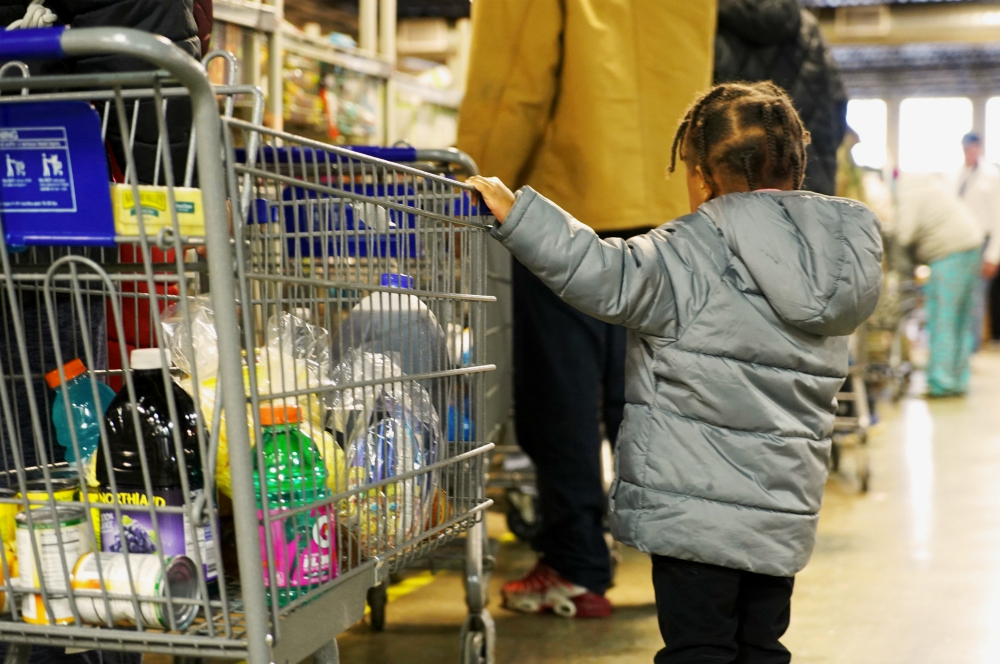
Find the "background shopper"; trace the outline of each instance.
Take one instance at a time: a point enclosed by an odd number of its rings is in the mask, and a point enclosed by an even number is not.
[[[984,318],[988,309],[990,314],[990,335],[993,342],[1000,341],[1000,288],[996,287],[995,280],[1000,262],[1000,167],[983,159],[983,146],[981,138],[973,131],[963,137],[964,163],[958,177],[957,188],[958,194],[977,218],[986,237],[983,259],[981,282],[976,292],[973,328],[976,350],[980,346],[983,336]]]
[[[812,139],[808,152],[808,164],[803,189],[833,195],[836,188],[837,152],[847,129],[846,118],[847,96],[837,68],[829,54],[815,17],[800,7],[799,0],[718,0],[718,30],[715,42],[714,83],[738,81],[772,81],[788,92]]]
[[[460,115],[458,146],[476,160],[482,172],[492,173],[515,187],[530,185],[605,236],[629,237],[687,212],[683,178],[665,179],[671,143],[679,118],[695,95],[709,86],[716,7],[714,1],[478,0],[473,4],[473,44],[467,89]],[[536,464],[542,529],[533,544],[543,559],[526,578],[507,587],[508,594],[540,584],[573,599],[568,613],[580,616],[608,615],[611,605],[602,597],[612,579],[603,523],[606,506],[601,474],[601,423],[610,439],[615,441],[624,406],[625,331],[591,317],[567,305],[516,260],[514,264],[514,339],[516,426],[519,443]]]
[[[927,330],[929,335],[930,355],[927,371],[928,395],[934,397],[965,395],[968,390],[970,375],[970,358],[974,348],[973,319],[974,298],[982,263],[982,245],[984,235],[975,216],[940,177],[932,175],[903,175],[897,183],[898,208],[896,222],[896,237],[900,245],[911,248],[915,261],[930,266],[931,272],[926,291]]]

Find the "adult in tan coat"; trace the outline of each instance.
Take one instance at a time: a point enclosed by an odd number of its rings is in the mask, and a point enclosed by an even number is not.
[[[684,178],[666,178],[673,135],[688,104],[711,83],[716,0],[477,0],[472,4],[473,42],[467,90],[460,116],[458,147],[473,156],[484,174],[496,176],[514,188],[529,185],[602,234],[628,238],[688,212]],[[600,465],[601,427],[613,442],[617,436],[624,404],[625,331],[597,320],[565,304],[524,267],[514,261],[514,336],[516,423],[519,442],[535,463],[538,475],[540,531],[532,544],[542,557],[527,577],[504,586],[505,605],[521,611],[553,611],[566,616],[604,616],[612,609],[603,596],[610,583],[610,561],[603,529],[605,506]]]

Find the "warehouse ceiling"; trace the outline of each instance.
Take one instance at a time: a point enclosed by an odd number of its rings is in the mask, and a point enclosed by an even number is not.
[[[830,8],[860,6],[887,5],[923,4],[977,3],[982,4],[990,4],[990,0],[948,0],[802,0],[802,5],[808,8]]]
[[[831,47],[832,54],[841,69],[845,84],[853,98],[899,96],[994,96],[1000,93],[1000,44],[987,45],[945,44],[911,44],[902,46],[888,45],[841,45]]]
[[[1000,96],[1000,0],[814,0],[802,0],[817,16],[833,55],[843,71],[845,82],[852,96]]]

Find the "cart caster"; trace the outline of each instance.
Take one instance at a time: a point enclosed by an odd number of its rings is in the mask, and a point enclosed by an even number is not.
[[[470,615],[463,626],[461,636],[461,654],[460,661],[464,664],[494,664],[495,636],[495,626],[492,618],[486,610],[477,615]]]
[[[32,648],[31,644],[8,643],[5,657],[4,658],[4,664],[28,664]]]
[[[370,624],[373,631],[380,632],[384,630],[386,617],[387,591],[387,584],[384,582],[376,586],[371,587],[367,593],[367,602],[370,612],[369,614]]]
[[[335,638],[317,650],[313,655],[313,660],[314,664],[339,664],[339,647]]]
[[[859,449],[858,460],[858,473],[859,489],[862,494],[866,494],[869,492],[871,475],[869,454],[868,449],[868,439],[866,434],[862,439],[862,443]]]
[[[540,527],[537,508],[537,497],[520,491],[509,491],[507,495],[508,501],[508,506],[506,514],[506,521],[508,529],[522,542],[530,543],[538,534]]]

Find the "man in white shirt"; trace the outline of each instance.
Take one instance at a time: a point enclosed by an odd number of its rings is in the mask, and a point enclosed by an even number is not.
[[[987,238],[983,257],[982,280],[977,296],[975,316],[975,331],[978,350],[982,335],[983,319],[992,283],[1000,265],[1000,167],[983,159],[983,140],[972,131],[961,139],[966,159],[958,177],[958,195],[974,214]],[[1000,338],[1000,298],[994,296],[991,308],[992,336],[994,340]]]
[[[959,200],[947,179],[932,175],[911,174],[900,177],[896,186],[897,207],[896,224],[896,237],[901,246],[909,248],[916,261],[930,266],[931,272],[925,291],[930,354],[927,370],[928,397],[963,396],[968,390],[970,375],[970,357],[974,348],[973,312],[976,292],[980,282],[984,234],[976,217],[966,204]]]

